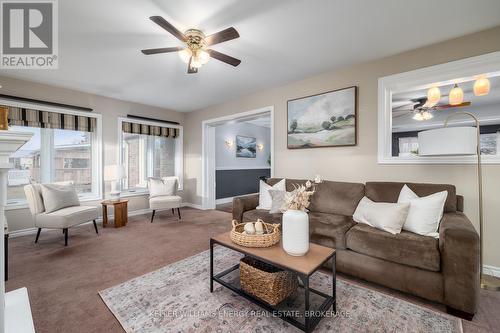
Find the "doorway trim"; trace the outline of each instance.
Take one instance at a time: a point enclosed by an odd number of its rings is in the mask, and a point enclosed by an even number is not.
[[[275,143],[274,136],[274,105],[264,107],[248,111],[202,121],[202,209],[215,209],[215,140],[215,132],[213,129],[217,124],[262,114],[269,113],[271,119],[270,134],[271,138],[270,139],[271,145],[270,149],[271,153],[271,177],[274,177],[275,163],[275,151],[274,147]]]

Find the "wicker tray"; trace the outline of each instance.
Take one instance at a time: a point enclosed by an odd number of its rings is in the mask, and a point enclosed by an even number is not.
[[[258,219],[258,221],[262,222],[264,227],[264,234],[260,235],[248,235],[244,233],[244,227],[245,223],[239,223],[235,220],[232,221],[232,229],[230,233],[230,237],[233,242],[239,245],[246,247],[269,247],[274,245],[280,241],[281,234],[279,229],[280,225],[278,224],[270,224]]]
[[[269,304],[274,306],[280,303],[294,292],[295,292],[298,286],[298,282],[296,273],[282,270],[270,265],[249,257],[245,257],[240,260],[240,280],[241,288],[246,292],[264,301]]]

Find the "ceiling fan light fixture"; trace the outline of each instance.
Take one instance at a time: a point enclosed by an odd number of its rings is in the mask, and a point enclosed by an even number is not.
[[[203,64],[207,64],[210,59],[210,54],[204,50],[201,50],[198,54],[198,58],[202,65]]]
[[[417,112],[412,118],[412,119],[419,121],[429,120],[433,118],[433,117],[432,113],[428,111],[423,111],[424,110]]]
[[[473,87],[474,95],[477,96],[483,96],[488,94],[490,90],[490,82],[487,77],[483,77],[476,80]]]
[[[191,67],[195,68],[199,68],[203,65],[202,64],[198,57],[193,57],[191,61]]]
[[[435,86],[429,89],[427,93],[427,99],[426,103],[428,107],[432,107],[436,105],[440,100],[441,96],[441,93],[439,87]]]
[[[463,90],[456,84],[455,84],[453,90],[452,88],[449,94],[449,104],[452,105],[457,105],[462,104],[464,96]]]
[[[179,56],[184,63],[189,63],[190,60],[192,56],[192,51],[188,48],[186,48],[178,52]]]

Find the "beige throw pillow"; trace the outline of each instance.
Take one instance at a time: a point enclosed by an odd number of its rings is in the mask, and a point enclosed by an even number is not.
[[[74,186],[70,185],[43,184],[41,183],[40,187],[46,214],[68,207],[80,205],[79,199]]]
[[[269,212],[270,214],[281,213],[285,202],[286,191],[270,189],[269,193],[272,199],[271,207]]]
[[[410,205],[408,216],[404,225],[403,224],[403,229],[420,235],[438,238],[439,236],[438,230],[440,222],[442,218],[445,204],[447,198],[448,192],[444,191],[439,192],[423,197],[419,197],[405,184],[401,191],[398,199],[398,203],[409,203]]]
[[[353,216],[355,222],[366,224],[372,227],[395,234],[399,234],[406,220],[410,207],[410,203],[395,203],[375,202],[364,196],[359,203]]]

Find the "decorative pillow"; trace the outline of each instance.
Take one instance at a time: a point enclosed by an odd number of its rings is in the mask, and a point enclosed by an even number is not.
[[[270,189],[269,193],[272,199],[272,202],[271,207],[269,212],[270,214],[281,213],[285,202],[286,191]]]
[[[407,219],[403,227],[403,230],[411,231],[411,232],[425,236],[429,236],[437,238],[439,237],[438,228],[443,215],[444,207],[448,193],[447,191],[438,192],[428,196],[423,197],[419,197],[405,184],[401,191],[398,199],[398,203],[410,203],[410,207]]]
[[[355,222],[366,224],[372,227],[395,234],[399,234],[406,220],[409,211],[410,205],[409,203],[394,203],[374,202],[366,197],[363,197],[359,203],[354,213],[353,218]]]
[[[260,185],[259,194],[259,205],[256,209],[270,210],[272,205],[272,198],[269,192],[270,189],[284,191],[286,190],[285,185],[286,187],[285,179],[283,179],[277,183],[273,186],[268,185],[267,183],[261,180],[260,179],[259,187]]]
[[[40,187],[46,214],[47,213],[50,213],[58,210],[64,208],[74,206],[79,206],[80,204],[75,188],[71,185],[42,184],[41,183]]]
[[[177,179],[174,177],[166,177],[161,179],[159,178],[149,178],[149,188],[150,198],[161,196],[171,196],[175,194],[175,187],[177,183]]]

